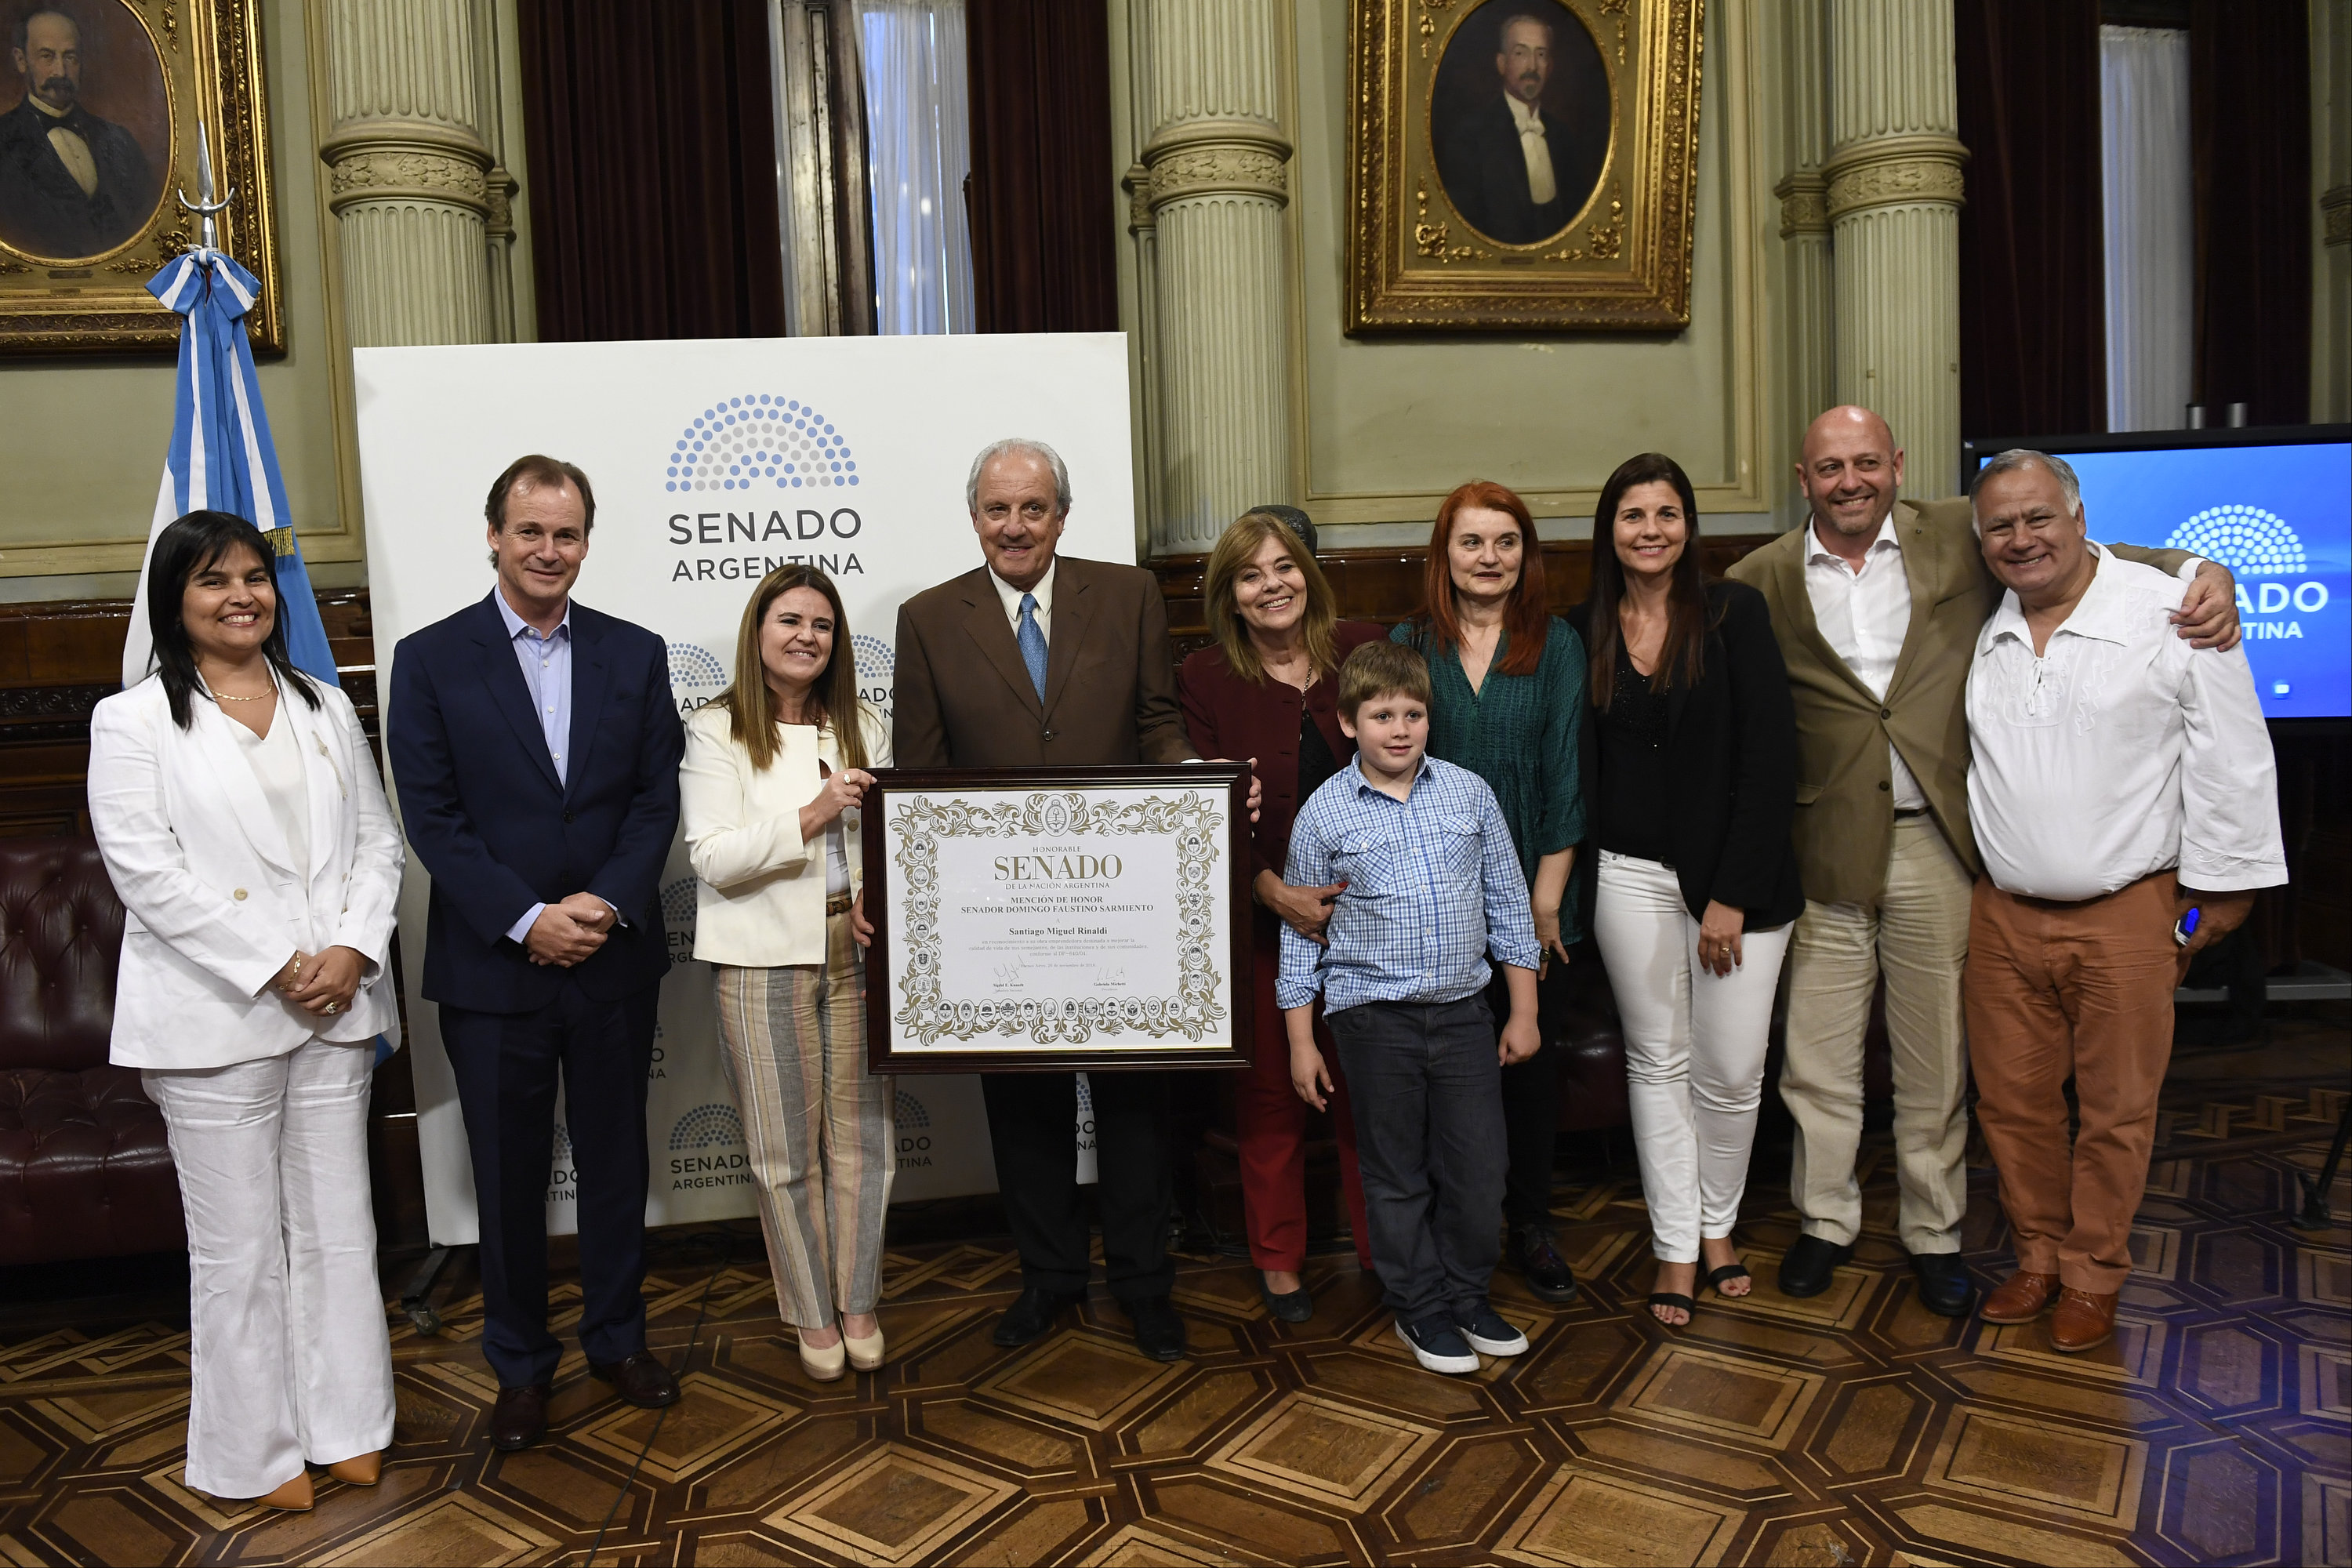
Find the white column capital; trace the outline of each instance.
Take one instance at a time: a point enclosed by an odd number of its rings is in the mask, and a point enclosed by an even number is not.
[[[1178,121],[1160,127],[1139,154],[1149,174],[1149,205],[1154,210],[1180,198],[1223,194],[1260,197],[1279,205],[1288,203],[1287,164],[1294,149],[1271,121],[1235,118],[1201,118]]]
[[[488,178],[494,161],[488,148],[463,130],[433,121],[383,119],[342,122],[319,149],[331,172],[330,209],[340,213],[353,203],[378,200],[416,200],[443,202],[487,216],[492,204]]]
[[[1957,208],[1964,203],[1963,166],[1969,155],[1968,147],[1950,135],[1916,133],[1860,140],[1836,148],[1821,171],[1826,181],[1826,216],[1832,223],[1847,214],[1878,206],[1937,204]]]

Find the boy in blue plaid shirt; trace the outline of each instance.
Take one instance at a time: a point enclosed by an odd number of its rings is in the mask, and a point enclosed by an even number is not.
[[[1339,719],[1359,752],[1302,806],[1293,829],[1286,881],[1298,887],[1342,885],[1320,944],[1283,926],[1277,999],[1285,1013],[1295,1089],[1320,1110],[1332,1086],[1311,1035],[1312,1008],[1318,992],[1350,1086],[1372,1257],[1399,1332],[1423,1368],[1452,1374],[1476,1372],[1479,1354],[1517,1355],[1528,1342],[1491,1308],[1487,1284],[1501,1252],[1497,1223],[1507,1162],[1499,1068],[1538,1050],[1536,973],[1539,952],[1524,876],[1498,805],[1487,785],[1471,772],[1425,755],[1431,692],[1426,662],[1405,647],[1380,641],[1357,647],[1339,672]],[[1491,977],[1488,955],[1505,965],[1512,1015],[1498,1034],[1483,995]]]

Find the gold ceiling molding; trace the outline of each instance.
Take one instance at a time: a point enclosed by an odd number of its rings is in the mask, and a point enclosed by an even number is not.
[[[1874,207],[1933,204],[1958,206],[1964,203],[1963,165],[1969,156],[1968,148],[1955,138],[1938,134],[1917,134],[1871,139],[1848,144],[1834,151],[1822,171],[1827,181],[1826,214],[1832,223],[1848,214]]]

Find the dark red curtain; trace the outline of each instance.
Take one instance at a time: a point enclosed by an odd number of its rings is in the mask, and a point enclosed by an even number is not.
[[[2196,384],[2215,425],[2230,402],[2246,402],[2252,425],[2301,424],[2309,418],[2312,208],[2309,79],[2311,40],[2305,5],[2299,0],[2195,0],[2190,12],[2191,112],[2197,240]]]
[[[1962,430],[1969,437],[2053,435],[2103,431],[2105,413],[2098,5],[2095,0],[1958,0],[1955,11],[1958,135],[1971,152],[1959,224]]]
[[[545,342],[783,335],[786,326],[766,6],[755,0],[519,0],[519,36],[530,168],[523,195],[530,205],[539,335]]]
[[[978,331],[1115,331],[1118,329],[1115,245],[1118,205],[1111,142],[1107,8],[1101,0],[979,0],[967,10],[971,163],[968,195]]]

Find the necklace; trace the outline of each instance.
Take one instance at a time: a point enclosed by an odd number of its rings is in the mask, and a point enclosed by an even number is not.
[[[217,703],[226,702],[253,702],[267,700],[278,694],[273,682],[271,689],[260,694],[249,696],[238,696],[222,693],[206,687],[205,695]]]

